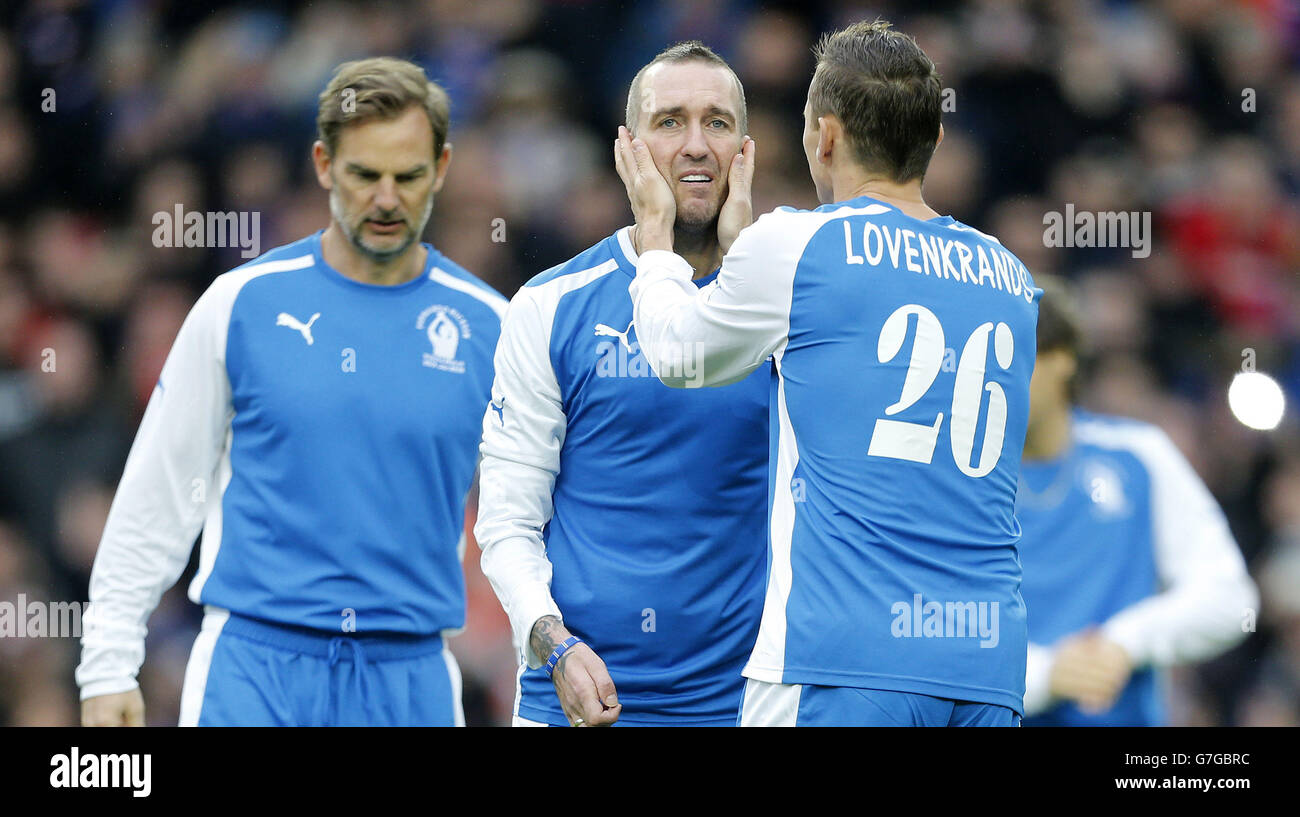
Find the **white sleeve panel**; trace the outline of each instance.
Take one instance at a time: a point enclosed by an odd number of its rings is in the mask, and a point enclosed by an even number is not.
[[[693,270],[682,257],[663,251],[644,252],[638,259],[636,277],[629,287],[640,349],[656,375],[666,385],[677,388],[726,385],[744,378],[762,364],[787,337],[794,271],[810,238],[827,220],[826,214],[772,211],[741,232],[723,261],[717,279],[701,289],[692,282]]]
[[[232,273],[219,277],[194,306],[179,331],[143,417],[112,504],[90,577],[88,609],[83,623],[82,658],[76,676],[82,699],[131,690],[144,658],[146,623],[166,589],[174,584],[187,563],[196,535],[202,526],[209,501],[220,501],[214,476],[225,448],[233,410],[225,358],[226,337],[233,303],[248,274]]]
[[[1032,716],[1038,714],[1047,709],[1053,700],[1050,690],[1050,682],[1052,666],[1055,656],[1052,648],[1030,642],[1028,646],[1026,688],[1024,699],[1025,716]]]
[[[1247,610],[1257,608],[1258,594],[1220,508],[1204,484],[1170,439],[1157,428],[1132,430],[1133,450],[1145,463],[1151,478],[1154,554],[1162,591],[1119,612],[1103,625],[1104,634],[1124,647],[1137,666],[1167,666],[1205,659],[1224,651],[1245,637],[1242,622]]]
[[[514,642],[530,667],[540,667],[544,659],[534,655],[528,641],[533,626],[542,615],[561,615],[550,593],[552,567],[547,557],[542,533],[553,512],[552,493],[567,427],[560,390],[550,358],[549,344],[555,304],[542,305],[556,296],[552,286],[520,288],[507,311],[495,356],[492,401],[484,417],[480,467],[480,492],[475,537],[482,550],[481,566],[510,619]]]

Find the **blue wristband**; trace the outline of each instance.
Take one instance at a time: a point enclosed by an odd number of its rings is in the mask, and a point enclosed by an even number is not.
[[[575,645],[583,642],[577,636],[570,636],[553,650],[545,665],[544,669],[548,677],[551,677],[556,665],[565,652]]]

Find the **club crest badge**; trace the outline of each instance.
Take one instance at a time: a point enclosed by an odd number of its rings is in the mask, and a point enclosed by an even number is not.
[[[456,373],[464,373],[466,363],[456,357],[461,342],[471,336],[469,325],[461,313],[452,307],[437,304],[429,307],[420,313],[415,327],[424,333],[430,346],[430,350],[422,355],[422,365],[434,369]]]

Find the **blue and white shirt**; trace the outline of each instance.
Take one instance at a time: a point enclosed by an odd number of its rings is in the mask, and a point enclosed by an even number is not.
[[[691,386],[679,373],[688,359],[697,363],[705,385],[731,382],[774,358],[769,582],[760,633],[744,675],[761,682],[884,689],[1000,705],[1021,711],[1026,654],[1025,610],[1020,594],[1019,527],[1013,513],[1035,350],[1038,290],[1023,264],[991,237],[944,216],[922,221],[867,196],[806,211],[780,207],[741,232],[713,283],[697,291],[683,259],[665,251],[643,253],[630,291],[642,347],[654,370],[670,385]]]
[[[92,575],[82,663],[76,675],[84,698],[132,689],[143,658],[146,619],[186,566],[195,536],[203,528],[199,570],[189,590],[191,600],[262,620],[330,632],[428,634],[463,627],[466,599],[460,562],[466,497],[475,472],[483,408],[489,400],[495,349],[507,300],[428,245],[424,273],[396,287],[371,285],[347,278],[324,262],[320,233],[276,249],[217,278],[192,308],[173,345],[144,416],[110,511]]]
[[[1167,720],[1158,675],[1159,668],[1211,657],[1245,637],[1244,623],[1257,607],[1257,594],[1222,512],[1197,475],[1163,430],[1140,421],[1077,412],[1072,418],[1070,447],[1054,461],[1024,461],[1016,511],[1023,529],[1021,552],[1030,641],[1026,698],[1027,724],[1157,726]],[[1084,713],[1073,702],[1053,700],[1049,689],[1054,646],[1062,639],[1093,627],[1125,649],[1136,669],[1115,705],[1103,713]]]
[[[534,278],[513,297],[502,331],[491,406],[484,416],[477,541],[483,549],[482,566],[510,618],[521,661],[516,715],[526,720],[567,725],[554,688],[528,642],[534,623],[544,615],[556,615],[606,663],[623,708],[619,723],[735,724],[744,682],[739,672],[754,642],[761,612],[766,552],[768,369],[765,365],[742,382],[702,394],[688,394],[665,387],[654,376],[642,352],[626,291],[637,266],[627,227],[569,261]],[[713,277],[689,282],[693,290]]]

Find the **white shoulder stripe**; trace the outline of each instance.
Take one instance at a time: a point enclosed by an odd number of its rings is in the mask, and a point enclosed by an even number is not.
[[[244,286],[251,281],[264,275],[307,268],[315,264],[314,255],[307,254],[295,258],[264,262],[234,269],[218,277],[200,301],[212,310],[211,317],[215,321],[216,353],[224,365],[227,339],[230,321],[234,305]]]
[[[503,319],[508,302],[504,297],[493,292],[489,292],[480,287],[456,277],[434,266],[427,278],[443,285],[471,296],[485,304],[495,312],[499,319]]]
[[[1084,419],[1074,423],[1074,435],[1081,441],[1107,449],[1125,449],[1135,453],[1148,451],[1153,447],[1160,447],[1165,440],[1164,432],[1157,427],[1145,424],[1133,423],[1116,423]]]
[[[1112,451],[1124,451],[1137,458],[1148,473],[1157,490],[1153,491],[1155,510],[1159,514],[1188,513],[1187,505],[1180,508],[1176,497],[1165,496],[1162,483],[1170,483],[1196,473],[1170,437],[1157,426],[1145,423],[1112,423],[1083,420],[1074,424],[1074,437],[1081,442]],[[1202,485],[1199,476],[1193,476],[1197,486]]]
[[[954,223],[946,226],[950,229],[953,229],[972,232],[998,246],[1002,246],[1000,240],[994,236],[983,232],[973,227],[955,221]]]
[[[250,266],[241,267],[231,271],[241,276],[255,277],[260,274],[296,270],[311,267],[314,263],[314,255],[307,254],[295,258],[261,262]]]
[[[564,295],[584,287],[619,269],[618,260],[611,258],[598,266],[562,275],[538,285],[521,287],[515,295],[516,300],[528,300],[534,304],[542,321],[541,327],[544,342],[549,347],[554,322],[559,302]]]
[[[579,289],[618,269],[619,265],[618,260],[612,258],[597,266],[559,276],[543,284],[525,288],[540,294],[545,293],[546,299],[553,303],[566,293]]]

